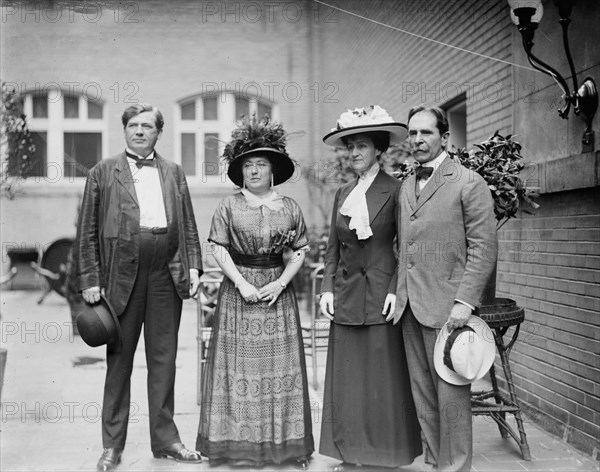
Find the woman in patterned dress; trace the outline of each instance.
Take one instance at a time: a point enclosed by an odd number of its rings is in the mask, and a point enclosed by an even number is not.
[[[214,258],[226,276],[220,288],[205,372],[202,381],[203,398],[196,448],[214,464],[226,463],[236,466],[259,467],[264,464],[290,461],[299,469],[308,469],[308,458],[314,451],[306,369],[297,302],[291,281],[302,265],[308,245],[305,225],[300,208],[293,199],[277,194],[272,187],[288,180],[294,172],[294,164],[285,151],[286,134],[281,125],[269,123],[268,116],[259,121],[245,117],[240,127],[232,133],[232,141],[225,147],[224,156],[229,162],[228,176],[242,190],[222,200],[213,217],[209,240]]]
[[[321,311],[331,320],[326,369],[321,436],[319,452],[342,461],[333,468],[334,472],[356,469],[360,466],[370,466],[370,470],[381,470],[410,464],[421,452],[420,431],[412,395],[401,327],[387,322],[394,314],[397,275],[394,251],[400,182],[380,169],[379,160],[390,144],[391,139],[401,142],[406,136],[406,126],[396,122],[381,108],[377,106],[342,113],[337,128],[323,138],[326,144],[347,148],[351,164],[358,178],[339,188],[335,196],[325,262],[320,303]]]

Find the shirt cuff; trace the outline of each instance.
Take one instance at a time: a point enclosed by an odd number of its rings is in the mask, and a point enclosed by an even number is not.
[[[195,274],[199,276],[199,269],[195,268],[191,268],[189,269],[191,273],[191,271],[194,271],[197,273]]]
[[[454,301],[462,304],[468,307],[473,311],[475,311],[475,307],[471,305],[470,304],[458,299],[454,299],[456,300]]]

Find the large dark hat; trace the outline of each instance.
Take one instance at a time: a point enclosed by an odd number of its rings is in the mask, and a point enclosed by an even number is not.
[[[105,344],[114,351],[119,352],[122,346],[122,337],[120,323],[112,307],[104,295],[101,295],[100,302],[93,305],[88,305],[76,316],[76,321],[79,334],[86,344],[93,347],[97,347]]]
[[[282,184],[292,176],[295,170],[295,163],[289,156],[285,150],[287,134],[280,123],[271,123],[268,114],[259,120],[254,116],[250,118],[244,115],[238,127],[232,133],[232,139],[226,146],[222,156],[228,163],[228,177],[239,187],[243,187],[243,161],[249,157],[265,157],[271,160],[274,185]]]
[[[338,119],[336,127],[331,132],[324,136],[323,141],[328,145],[340,147],[346,147],[341,138],[352,135],[370,132],[381,131],[390,132],[390,144],[398,144],[405,140],[407,136],[407,128],[405,124],[395,122],[389,114],[382,108],[376,105],[365,108],[358,108],[342,113]]]

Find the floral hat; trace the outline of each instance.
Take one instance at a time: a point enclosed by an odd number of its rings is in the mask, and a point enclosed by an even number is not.
[[[390,133],[390,143],[394,144],[399,143],[405,140],[407,136],[407,128],[405,124],[395,122],[393,119],[384,109],[377,105],[372,105],[366,108],[356,108],[341,114],[337,122],[337,126],[322,139],[326,144],[339,147],[346,147],[341,138],[351,135],[368,132],[377,131],[385,131]]]
[[[287,134],[280,123],[271,123],[268,115],[264,115],[259,121],[254,114],[251,118],[244,115],[238,127],[232,133],[230,142],[226,145],[222,157],[228,164],[228,178],[239,187],[243,187],[243,178],[242,165],[245,158],[250,157],[266,157],[271,161],[274,185],[282,184],[292,176],[295,170],[295,163],[289,156],[285,148],[286,144]]]

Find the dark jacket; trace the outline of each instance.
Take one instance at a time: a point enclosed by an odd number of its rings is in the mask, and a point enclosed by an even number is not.
[[[97,286],[105,288],[107,297],[118,315],[122,314],[128,302],[138,270],[140,212],[135,190],[133,177],[124,152],[116,156],[103,160],[93,167],[88,174],[80,212],[75,249],[79,290]],[[196,268],[202,274],[201,251],[193,210],[185,176],[180,166],[155,154],[164,199],[168,232],[168,267],[178,293],[182,299],[189,298],[189,268]]]
[[[335,197],[330,232],[325,258],[324,274],[321,292],[334,292],[334,323],[349,325],[361,325],[382,324],[386,322],[382,313],[386,295],[396,293],[396,261],[393,248],[396,233],[397,197],[401,185],[399,181],[380,170],[366,193],[370,224],[373,235],[366,240],[359,241],[354,230],[349,229],[350,218],[340,214],[339,209],[358,181],[353,181],[339,188]]]

